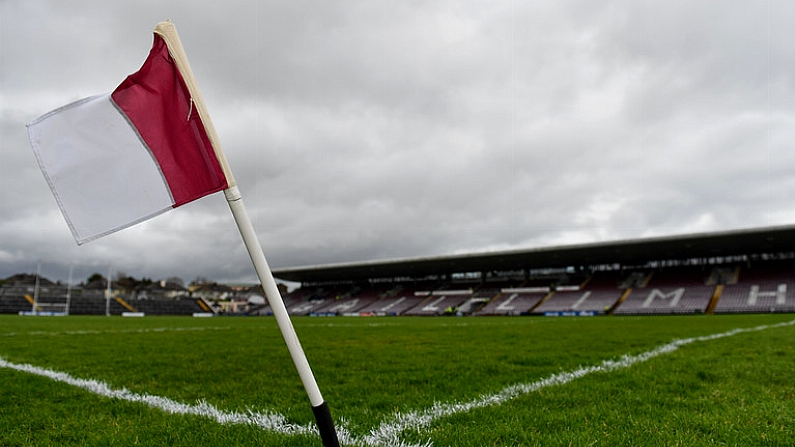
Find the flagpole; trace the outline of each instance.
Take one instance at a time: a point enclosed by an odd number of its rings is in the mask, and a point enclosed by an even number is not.
[[[235,186],[224,191],[225,196],[228,202],[238,228],[252,261],[270,306],[279,326],[293,361],[309,398],[324,447],[338,447],[339,443],[334,425],[328,406],[322,396],[302,347],[293,326],[273,276],[258,240],[251,220],[245,207],[239,189]]]
[[[199,90],[175,27],[169,19],[156,25],[154,32],[159,35],[166,41],[169,51],[177,66],[188,88],[197,111],[201,117],[207,134],[226,178],[228,187],[224,192],[227,201],[268,301],[311,404],[323,445],[327,447],[338,447],[339,443],[333,421],[327,404],[321,394],[305,354],[296,333],[258,239],[251,220],[222,149],[220,142]]]

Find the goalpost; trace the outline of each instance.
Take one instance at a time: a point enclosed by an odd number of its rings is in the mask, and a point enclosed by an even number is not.
[[[65,299],[64,301],[54,301],[46,302],[42,301],[41,287],[40,283],[41,273],[41,264],[38,263],[34,287],[33,297],[26,296],[31,303],[31,311],[27,312],[20,312],[20,315],[43,316],[68,316],[71,302],[71,287],[73,270],[73,266],[70,266],[69,277],[67,284]],[[52,299],[51,295],[49,298]]]

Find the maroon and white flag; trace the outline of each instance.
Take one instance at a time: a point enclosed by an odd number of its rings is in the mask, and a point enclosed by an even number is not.
[[[28,125],[29,139],[41,169],[78,244],[84,243],[144,221],[166,211],[228,187],[228,182],[188,87],[163,38],[155,33],[153,48],[139,71],[129,76],[111,93],[85,98],[45,114]]]
[[[223,190],[239,230],[312,406],[324,447],[340,447],[329,408],[321,394],[272,275],[200,94],[175,28],[169,20],[156,25],[153,48],[139,71],[127,77],[112,93],[83,99],[50,112],[28,124],[29,139],[41,169],[78,244],[84,243],[130,226],[209,194]]]

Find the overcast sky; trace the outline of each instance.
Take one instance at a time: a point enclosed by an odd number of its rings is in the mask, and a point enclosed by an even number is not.
[[[41,261],[44,276],[64,279],[71,264],[78,280],[111,268],[136,277],[255,281],[254,273],[222,193],[209,196],[134,227],[77,247],[27,143],[25,124],[47,111],[82,97],[109,92],[140,67],[151,47],[155,23],[170,18],[175,24],[272,268],[474,252],[795,224],[795,4],[791,1],[447,1],[189,1],[1,0],[0,5],[0,279],[19,272],[34,272]]]

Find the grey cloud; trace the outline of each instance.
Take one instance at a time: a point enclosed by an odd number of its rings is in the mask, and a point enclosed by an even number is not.
[[[788,2],[654,2],[638,1],[525,3],[429,2],[209,2],[53,2],[12,0],[0,3],[0,277],[42,262],[62,277],[70,263],[101,270],[111,263],[129,274],[153,277],[179,276],[188,281],[200,276],[223,280],[253,280],[253,273],[221,194],[208,197],[138,226],[81,247],[75,247],[25,141],[24,123],[67,101],[110,90],[141,65],[150,46],[153,24],[168,17],[175,22],[272,267],[444,254],[784,224],[795,218],[791,197],[795,183],[792,129],[795,92],[791,24],[795,10]]]

